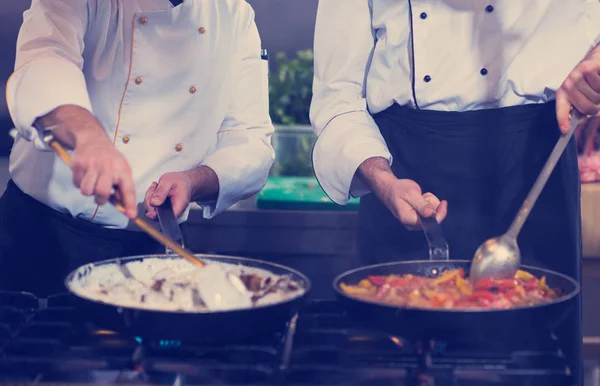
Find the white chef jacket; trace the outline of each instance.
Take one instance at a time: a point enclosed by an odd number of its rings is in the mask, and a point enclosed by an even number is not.
[[[131,166],[140,209],[146,189],[164,173],[189,170],[201,164],[211,167],[218,176],[220,188],[217,202],[204,203],[204,217],[213,217],[238,201],[259,191],[265,183],[275,155],[270,140],[273,129],[268,112],[267,62],[261,59],[261,44],[251,6],[242,0],[186,0],[176,8],[167,0],[33,0],[31,8],[24,13],[24,21],[18,38],[15,71],[7,83],[7,98],[10,114],[19,132],[10,157],[10,177],[26,193],[56,210],[112,228],[129,228],[128,219],[109,205],[98,207],[92,198],[83,196],[73,185],[71,171],[55,154],[45,147],[40,134],[32,125],[35,119],[62,105],[79,105],[94,114]]]
[[[450,111],[463,111],[547,102],[554,99],[555,93],[569,73],[600,40],[600,2],[596,0],[482,0],[460,1],[414,0],[320,0],[315,31],[315,72],[311,110],[311,121],[318,138],[313,154],[313,165],[319,182],[331,199],[338,204],[346,204],[351,196],[360,196],[369,192],[354,176],[359,165],[368,158],[378,156],[392,162],[392,158],[371,115],[383,111],[394,103],[420,109]]]

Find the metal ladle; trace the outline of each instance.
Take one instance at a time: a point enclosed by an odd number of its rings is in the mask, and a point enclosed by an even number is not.
[[[570,119],[570,128],[568,132],[561,135],[533,186],[508,230],[504,235],[488,239],[475,251],[471,266],[469,276],[473,283],[487,277],[500,279],[505,278],[512,278],[520,266],[521,256],[517,241],[518,236],[533,207],[579,123],[583,116],[573,108]]]

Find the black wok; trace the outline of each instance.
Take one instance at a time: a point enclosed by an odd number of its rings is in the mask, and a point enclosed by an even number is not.
[[[85,297],[75,291],[77,281],[88,275],[97,267],[114,264],[125,264],[150,258],[173,259],[173,255],[149,255],[107,260],[85,265],[71,272],[65,280],[65,284],[71,295],[72,301],[81,312],[81,316],[98,327],[120,332],[149,341],[168,340],[182,340],[195,342],[218,341],[229,341],[282,329],[304,303],[311,287],[311,282],[307,277],[299,272],[285,266],[263,261],[238,257],[211,255],[195,255],[210,264],[210,260],[262,269],[277,275],[287,275],[302,289],[300,296],[275,304],[263,305],[248,309],[212,312],[159,311],[138,308],[130,308],[106,303]]]
[[[357,298],[343,292],[339,284],[355,284],[371,275],[410,274],[428,277],[435,277],[447,270],[463,268],[465,272],[469,272],[471,260],[449,260],[448,245],[437,223],[433,220],[422,224],[430,247],[430,259],[426,260],[395,262],[373,265],[355,269],[344,273],[335,278],[333,285],[337,298],[345,305],[348,314],[368,325],[380,328],[389,333],[409,339],[425,340],[432,339],[469,341],[519,339],[523,336],[555,329],[575,307],[576,297],[580,291],[579,283],[566,275],[545,269],[521,265],[522,269],[538,277],[545,276],[549,287],[560,289],[560,297],[551,302],[533,306],[508,309],[470,309],[466,310],[442,309],[425,309],[395,306]]]
[[[392,306],[353,297],[344,293],[340,287],[340,283],[355,284],[370,275],[410,274],[436,278],[442,271],[462,268],[468,273],[470,261],[464,260],[436,261],[421,260],[413,261],[397,262],[367,266],[346,272],[334,279],[334,289],[338,298],[345,306],[349,314],[365,323],[381,328],[390,333],[408,338],[449,340],[456,339],[488,339],[492,337],[501,338],[501,332],[507,332],[511,337],[516,330],[528,331],[542,329],[551,330],[561,323],[574,305],[574,300],[580,289],[579,284],[568,276],[548,270],[526,266],[521,268],[538,277],[545,276],[548,284],[551,288],[560,288],[562,296],[554,301],[534,306],[504,310],[490,309],[463,310],[441,309],[424,309]]]

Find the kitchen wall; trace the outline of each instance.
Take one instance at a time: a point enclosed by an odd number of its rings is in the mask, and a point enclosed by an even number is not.
[[[301,49],[312,48],[312,41],[318,0],[248,0],[255,10],[257,23],[263,42],[263,47],[273,54],[280,51],[285,51],[292,54]],[[13,71],[15,44],[19,28],[22,21],[22,14],[31,4],[31,0],[2,0],[0,7],[0,91],[0,144],[0,157],[8,155],[12,143],[9,139],[7,134],[12,125],[7,109],[4,90],[6,81]]]
[[[315,22],[318,0],[246,0],[251,4],[255,11],[256,15],[256,21],[263,43],[263,47],[267,48],[271,53],[282,51],[292,54],[301,49],[312,48]]]

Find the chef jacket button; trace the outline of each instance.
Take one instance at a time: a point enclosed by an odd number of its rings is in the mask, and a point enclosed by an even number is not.
[[[206,31],[205,27],[200,27],[198,30],[198,31],[200,34],[204,34]]]
[[[181,152],[183,148],[184,147],[180,144],[178,144],[175,146],[175,150],[178,152]]]
[[[431,81],[431,76],[427,75],[425,76],[424,76],[423,80],[427,83]]]
[[[493,5],[487,5],[485,9],[486,11],[486,12],[490,13],[494,11],[494,9]]]
[[[130,137],[126,135],[126,137],[125,135],[122,139],[122,142],[125,144],[129,143],[130,139]]]
[[[197,90],[195,86],[191,86],[189,89],[189,92],[192,94],[196,93]]]
[[[148,20],[147,17],[141,17],[139,20],[141,24],[145,24]]]
[[[484,76],[488,74],[488,70],[486,68],[482,68],[480,71],[480,73],[483,77]]]
[[[426,19],[428,15],[427,14],[426,12],[422,12],[420,15],[420,18],[424,20],[425,19]]]
[[[138,86],[139,85],[142,83],[142,79],[141,77],[137,77],[135,80],[135,82]]]

